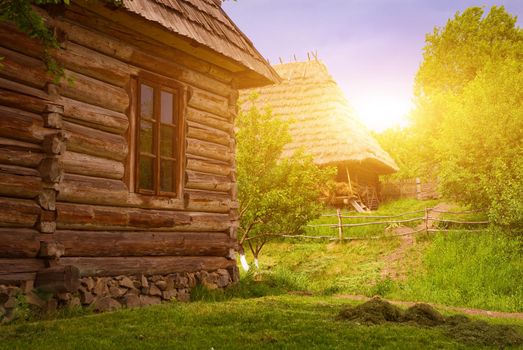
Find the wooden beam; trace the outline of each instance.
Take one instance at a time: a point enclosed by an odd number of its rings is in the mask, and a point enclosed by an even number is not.
[[[81,276],[106,276],[129,275],[137,275],[141,274],[148,275],[177,273],[190,272],[197,272],[202,270],[211,271],[228,268],[235,265],[237,262],[221,257],[201,257],[196,257],[96,257],[81,257],[75,258],[73,257],[60,259],[60,264],[67,265],[73,265],[79,268]]]
[[[128,145],[124,137],[72,123],[64,122],[64,129],[69,133],[70,137],[67,143],[67,149],[70,151],[111,159],[119,161],[123,161],[126,157],[128,152]]]
[[[38,171],[34,169],[9,165],[0,165],[0,195],[4,196],[20,198],[36,198],[42,189],[41,179]]]
[[[122,179],[124,174],[124,167],[123,163],[116,161],[98,157],[75,152],[65,152],[61,159],[64,165],[64,168],[67,173],[98,177],[112,179]]]
[[[73,99],[70,99],[65,97],[61,97],[56,101],[64,106],[64,111],[63,115],[64,119],[76,123],[95,129],[123,135],[127,130],[129,126],[129,122],[127,116],[123,113],[116,112],[108,109],[99,107]]]
[[[36,275],[35,283],[35,287],[47,292],[57,293],[76,292],[80,285],[80,270],[76,267],[72,265],[63,265],[61,266],[56,266],[39,270]]]
[[[57,224],[59,229],[100,230],[168,230],[172,231],[175,227],[181,230],[191,225],[191,217],[186,213],[163,210],[153,210],[129,208],[123,208],[102,206],[84,205],[69,203],[57,203]]]
[[[37,256],[40,245],[38,237],[39,233],[35,230],[23,229],[0,228],[0,257],[5,258],[33,258]],[[0,265],[0,275],[2,272],[1,263]]]
[[[161,232],[139,231],[135,232],[101,231],[58,231],[51,235],[42,235],[42,239],[58,242],[63,245],[64,249],[63,257],[90,257],[149,256],[227,256],[229,249],[235,248],[236,240],[231,239],[226,233],[210,232]]]
[[[0,197],[0,227],[34,227],[38,220],[41,210],[38,204],[32,200],[22,199],[17,199],[5,197]]]

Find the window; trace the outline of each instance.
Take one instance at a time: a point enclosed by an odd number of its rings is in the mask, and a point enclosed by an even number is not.
[[[137,193],[164,196],[177,196],[180,192],[181,177],[182,171],[181,167],[182,151],[182,141],[183,137],[182,130],[183,121],[182,117],[184,104],[183,91],[181,87],[174,84],[167,85],[156,83],[152,80],[138,79],[138,86],[136,137],[136,167],[135,188]]]

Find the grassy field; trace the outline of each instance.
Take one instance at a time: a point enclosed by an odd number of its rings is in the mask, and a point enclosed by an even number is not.
[[[407,255],[412,267],[407,281],[390,284],[389,290],[385,293],[387,297],[408,300],[424,300],[443,304],[512,312],[523,312],[523,266],[522,241],[514,237],[509,237],[498,231],[485,230],[480,232],[456,232],[435,234],[428,239],[421,240],[409,250]],[[417,258],[420,263],[413,263]]]
[[[423,328],[401,324],[389,324],[368,326],[336,319],[341,309],[351,303],[332,297],[315,297],[282,295],[247,299],[235,299],[219,302],[200,301],[187,304],[175,303],[154,306],[143,309],[125,310],[97,315],[4,326],[0,326],[0,349],[156,349],[160,348],[177,349],[345,349],[478,349],[478,344],[459,341],[440,328]],[[519,333],[523,332],[523,321],[506,321],[500,322],[514,324]]]
[[[392,263],[386,259],[400,246],[400,237],[375,240],[358,240],[341,243],[312,240],[295,240],[275,241],[268,244],[260,256],[259,278],[295,278],[295,289],[321,294],[345,293],[349,294],[380,295],[393,299],[433,302],[454,306],[461,306],[511,312],[523,312],[523,284],[515,282],[523,280],[522,240],[499,231],[485,230],[478,232],[463,232],[457,231],[445,233],[418,234],[401,259]],[[412,200],[403,200],[383,206],[375,215],[388,215],[400,212],[413,211],[432,206],[437,202],[423,202]],[[380,271],[387,264],[400,265],[406,272],[406,280],[393,280],[380,277]],[[349,234],[360,237],[379,234],[360,227],[350,229]],[[468,215],[466,219],[483,219],[479,214]],[[332,218],[320,218],[324,221]],[[382,227],[380,233],[385,234]]]

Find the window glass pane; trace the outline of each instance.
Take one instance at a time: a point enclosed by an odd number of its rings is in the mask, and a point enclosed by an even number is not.
[[[140,124],[140,151],[143,152],[153,154],[153,123],[146,121],[142,120]]]
[[[144,84],[141,84],[141,116],[142,118],[146,118],[153,119],[153,107],[154,103],[153,92],[153,88]]]
[[[154,174],[153,167],[154,161],[153,163],[153,158],[146,157],[144,156],[140,156],[139,173],[139,188],[142,189],[153,190],[153,182],[154,184],[153,178]]]
[[[174,124],[173,119],[173,95],[170,93],[162,91],[161,94],[161,122],[163,123]]]
[[[174,167],[172,161],[162,160],[161,161],[160,181],[161,185],[160,190],[164,192],[175,192],[174,189],[174,176],[173,171]]]
[[[162,125],[161,128],[160,145],[161,151],[160,153],[162,156],[173,157],[174,130],[173,127]]]

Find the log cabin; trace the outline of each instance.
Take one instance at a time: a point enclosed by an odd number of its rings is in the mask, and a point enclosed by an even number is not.
[[[370,209],[376,209],[380,201],[379,190],[379,176],[396,172],[398,168],[394,160],[380,146],[363,124],[354,114],[344,94],[328,71],[327,67],[318,59],[309,59],[309,61],[280,64],[273,67],[282,79],[282,83],[257,88],[245,89],[241,91],[242,108],[248,108],[251,100],[250,95],[254,93],[258,96],[254,103],[261,108],[269,107],[274,116],[290,122],[289,131],[293,140],[284,147],[282,158],[289,157],[299,149],[312,156],[315,163],[321,166],[333,166],[337,169],[335,193],[326,194],[327,203],[337,206],[350,205],[359,211],[366,211]]]
[[[104,296],[112,286],[151,296],[150,284],[169,276],[183,288],[199,282],[222,287],[238,279],[235,256],[237,217],[234,122],[237,111],[238,89],[261,86],[279,81],[278,75],[224,12],[218,0],[124,0],[121,7],[112,7],[101,1],[78,0],[69,6],[41,7],[36,8],[56,34],[61,47],[51,53],[64,68],[65,78],[57,82],[47,74],[41,45],[6,22],[0,24],[0,56],[4,57],[0,71],[0,286],[33,286],[59,292],[83,291],[82,303],[87,304]],[[126,293],[120,290],[108,295],[114,298]],[[155,288],[152,297],[161,297]]]

